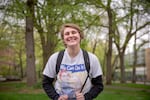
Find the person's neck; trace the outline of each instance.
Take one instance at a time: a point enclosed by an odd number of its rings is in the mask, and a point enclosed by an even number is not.
[[[67,50],[70,57],[72,58],[76,56],[77,56],[78,52],[79,54],[80,48],[81,47],[75,47],[69,48],[68,46]]]

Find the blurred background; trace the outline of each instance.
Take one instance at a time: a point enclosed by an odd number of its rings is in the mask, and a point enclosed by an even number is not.
[[[64,46],[60,37],[59,29],[62,24],[67,23],[74,23],[79,25],[84,33],[85,37],[83,41],[81,41],[81,47],[87,50],[96,54],[100,61],[103,72],[103,77],[106,88],[102,94],[97,100],[108,100],[114,98],[114,100],[124,100],[128,99],[135,100],[149,100],[150,88],[150,0],[0,0],[0,100],[7,100],[11,99],[17,100],[21,97],[25,97],[25,100],[28,92],[30,91],[30,93],[38,92],[38,96],[33,96],[34,100],[39,100],[45,98],[45,100],[48,99],[44,93],[41,86],[42,76],[42,72],[48,59],[52,53],[62,50]],[[129,96],[122,98],[126,93],[133,91],[131,92],[141,91],[141,96],[135,93],[138,97],[133,98]],[[112,96],[112,91],[115,91],[116,97]],[[120,85],[119,91],[115,89]],[[13,92],[17,94],[15,98]],[[120,89],[125,91],[122,93]],[[110,94],[110,98],[106,96]],[[23,93],[20,95],[16,93]],[[27,98],[32,100],[32,95],[31,98]],[[119,92],[121,95],[118,95]]]

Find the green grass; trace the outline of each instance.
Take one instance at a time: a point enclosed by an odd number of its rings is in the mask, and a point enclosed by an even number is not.
[[[139,95],[139,93],[137,94],[133,93],[135,94],[130,93],[132,94],[126,94],[119,92],[115,92],[109,93],[111,92],[105,92],[105,91],[94,100],[150,100],[150,95]]]
[[[134,84],[114,84],[111,86],[105,86],[104,91],[94,100],[150,100],[150,85]],[[25,83],[21,82],[3,82],[5,83],[0,83],[0,100],[49,100],[49,99],[42,89],[41,87],[41,83],[40,82],[35,85],[32,87],[27,87]]]
[[[150,91],[150,85],[139,84],[135,84],[131,83],[126,84],[114,83],[113,86],[121,86],[125,87],[138,88],[149,89]]]
[[[136,84],[120,84],[116,83],[118,84],[114,84],[111,86],[106,86],[105,89],[95,100],[150,100],[150,85]]]
[[[34,94],[20,93],[15,93],[11,92],[9,93],[0,93],[0,100],[49,100],[47,96],[44,94],[38,93],[40,94]]]

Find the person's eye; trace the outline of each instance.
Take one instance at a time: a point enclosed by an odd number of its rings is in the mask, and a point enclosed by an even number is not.
[[[76,31],[72,31],[72,34],[76,34],[77,32]]]
[[[64,33],[64,35],[69,35],[69,32],[65,32],[67,33]]]

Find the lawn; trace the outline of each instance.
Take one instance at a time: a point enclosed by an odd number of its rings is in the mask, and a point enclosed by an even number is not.
[[[104,91],[94,100],[150,100],[150,85],[134,84],[114,84],[110,86],[105,86]],[[4,83],[0,83],[0,100],[49,100],[49,99],[44,92],[41,87],[41,83],[39,83],[32,87],[27,87],[25,83],[21,82],[2,82]]]

